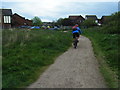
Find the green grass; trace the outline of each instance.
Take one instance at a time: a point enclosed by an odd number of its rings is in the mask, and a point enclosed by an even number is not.
[[[3,33],[3,39],[2,44],[3,42],[2,50],[3,48],[2,56],[3,54],[2,63],[2,67],[3,71],[2,76],[3,81],[2,82],[3,88],[13,88],[24,87],[28,85],[37,79],[42,72],[51,64],[54,63],[55,58],[68,49],[71,45],[72,40],[71,37],[71,32],[63,33],[65,32],[58,31],[40,30],[34,30],[30,31],[26,30],[11,30],[13,31],[8,30],[4,30]]]
[[[102,29],[95,27],[97,28],[93,28],[85,29],[84,31],[84,35],[88,37],[92,42],[92,46],[93,44],[95,54],[100,64],[100,70],[102,73],[107,83],[108,87],[113,88],[119,87],[118,86],[118,78],[119,74],[118,71],[120,67],[118,66],[120,66],[118,62],[118,57],[119,59],[120,53],[118,51],[119,47],[118,46],[118,41],[119,35],[117,34],[112,34],[102,33],[100,30]]]

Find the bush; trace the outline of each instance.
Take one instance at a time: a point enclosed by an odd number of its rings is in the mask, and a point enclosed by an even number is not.
[[[95,26],[96,26],[98,25],[94,22],[96,21],[92,19],[88,19],[84,21],[81,25],[83,27],[87,27],[87,28]]]
[[[112,14],[110,18],[106,23],[105,25],[104,23],[101,30],[105,33],[114,34],[119,34],[120,32],[120,12],[115,12],[117,13]]]

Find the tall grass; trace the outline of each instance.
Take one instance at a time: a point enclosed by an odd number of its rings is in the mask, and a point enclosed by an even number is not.
[[[116,34],[120,34],[120,10],[119,12],[113,13],[108,20],[104,23],[103,22],[101,30],[103,33]]]
[[[100,68],[102,73],[103,73],[105,80],[106,80],[109,87],[114,88],[118,87],[118,78],[120,75],[118,71],[119,71],[120,66],[118,62],[119,56],[120,58],[120,53],[118,51],[119,48],[118,43],[118,38],[120,38],[120,36],[117,34],[113,34],[105,33],[101,31],[102,29],[98,27],[94,28],[91,28],[84,30],[84,35],[88,37],[92,41],[94,49],[96,56],[98,59],[101,66]]]
[[[54,62],[55,58],[59,55],[65,51],[70,47],[72,39],[71,38],[71,33],[69,32],[64,33],[64,32],[57,31],[39,30],[34,30],[30,31],[26,30],[3,30],[3,53],[2,51],[3,57],[3,67],[3,88],[10,88],[23,87],[30,84],[32,82],[38,78],[39,74],[44,71],[44,69]],[[38,73],[39,71],[40,73]]]

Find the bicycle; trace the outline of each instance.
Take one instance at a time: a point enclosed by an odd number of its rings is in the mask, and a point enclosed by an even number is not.
[[[77,45],[79,41],[78,42],[78,37],[75,37],[74,42],[73,40],[73,45],[76,50],[77,46]]]

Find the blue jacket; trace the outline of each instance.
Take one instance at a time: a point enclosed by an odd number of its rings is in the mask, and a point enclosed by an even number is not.
[[[75,28],[77,29],[71,32],[74,33],[80,33],[81,35],[82,32],[80,28],[78,27]]]

